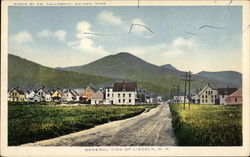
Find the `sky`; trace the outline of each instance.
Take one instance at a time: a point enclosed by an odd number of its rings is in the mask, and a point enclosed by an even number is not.
[[[176,6],[132,7],[110,7],[106,6],[92,7],[84,7],[80,6],[68,7],[40,7],[10,6],[9,10],[8,33],[9,53],[16,55],[49,67],[63,67],[81,65],[87,64],[108,55],[112,55],[121,52],[128,52],[150,63],[157,65],[171,64],[178,69],[185,71],[190,70],[194,73],[202,71],[219,71],[230,70],[242,72],[242,8],[239,6],[184,6],[174,7]],[[205,25],[216,27],[201,27]],[[92,35],[87,33],[94,33],[100,35]],[[132,27],[130,32],[131,24],[137,24]]]

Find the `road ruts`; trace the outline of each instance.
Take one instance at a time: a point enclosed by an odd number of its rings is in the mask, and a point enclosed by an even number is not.
[[[52,139],[21,145],[24,146],[175,146],[175,140],[171,123],[172,119],[168,104],[162,103],[157,107],[153,109],[152,108],[149,112],[145,112],[137,116],[128,119],[112,122],[105,124],[97,126],[93,128],[75,133],[70,134]]]

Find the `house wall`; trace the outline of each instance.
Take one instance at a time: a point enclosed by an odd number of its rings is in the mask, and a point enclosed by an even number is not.
[[[47,102],[53,101],[52,100],[51,95],[47,94],[46,93],[45,100]]]
[[[216,102],[219,98],[218,95],[218,91],[211,88],[212,87],[206,87],[208,88],[201,93],[200,94],[200,104],[216,104]]]
[[[9,99],[9,101],[16,102],[21,102],[25,101],[25,95],[23,94],[18,94],[20,93],[16,91],[18,90],[13,90],[10,94],[9,92],[9,96],[13,97]]]
[[[124,104],[135,105],[136,93],[135,91],[117,91],[113,92],[114,94],[113,103],[116,104]]]
[[[112,88],[106,88],[105,91],[105,104],[112,104],[113,103],[113,99],[114,95],[113,90]]]
[[[227,100],[227,104],[242,104],[242,97],[240,96],[234,96],[232,97],[228,97]]]
[[[228,95],[219,95],[220,106],[221,105],[226,105],[227,103],[227,101]]]
[[[88,99],[91,99],[93,96],[95,92],[90,88],[88,88],[88,90],[87,88],[85,92],[84,90],[83,97],[85,97]]]

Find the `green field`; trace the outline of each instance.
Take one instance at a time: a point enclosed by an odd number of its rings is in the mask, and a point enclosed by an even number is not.
[[[92,105],[84,106],[57,106],[45,103],[41,104],[37,103],[9,103],[8,108],[8,146],[18,145],[31,142],[52,138],[90,128],[100,124],[106,123],[110,121],[118,120],[123,119],[137,115],[145,111],[145,108],[151,108],[157,106],[155,105],[129,106],[90,106]]]
[[[230,106],[228,107],[216,105],[196,105],[192,104],[190,110],[182,110],[180,105],[176,104],[170,104],[170,108],[173,117],[172,122],[174,130],[178,145],[183,146],[242,146],[242,106]]]

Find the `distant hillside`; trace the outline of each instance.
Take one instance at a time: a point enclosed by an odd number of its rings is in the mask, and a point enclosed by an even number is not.
[[[174,86],[180,85],[181,92],[184,88],[183,76],[185,73],[172,68],[168,68],[154,65],[128,53],[120,53],[118,54],[105,57],[86,65],[74,67],[55,69],[43,66],[28,60],[12,55],[8,55],[8,81],[9,89],[18,86],[23,89],[36,88],[41,86],[45,86],[51,88],[73,88],[86,87],[89,83],[93,83],[97,87],[113,86],[113,82],[122,80],[129,81],[136,81],[139,88],[143,88],[151,92],[168,97],[170,96]],[[192,90],[199,88],[203,88],[208,82],[211,83],[214,88],[225,87],[228,85],[231,87],[237,87],[236,85],[229,82],[197,75],[193,75],[194,81],[191,82],[191,86]]]
[[[44,86],[52,88],[65,88],[80,87],[84,87],[88,85],[90,83],[92,83],[96,85],[111,85],[115,79],[101,77],[99,76],[95,76],[73,72],[67,71],[58,70],[51,68],[45,67],[25,59],[9,54],[8,57],[8,86],[9,90],[14,87],[18,86],[22,89],[26,89],[39,87]]]
[[[71,67],[63,68],[62,69],[70,71],[73,71],[83,73],[91,74],[108,77],[115,78],[127,79],[140,80],[146,81],[149,80],[150,82],[153,81],[152,78],[153,75],[159,77],[166,77],[166,75],[176,76],[180,76],[182,73],[173,69],[159,68],[159,66],[154,65],[147,62],[135,56],[125,52],[121,52],[121,53],[114,55],[107,56],[91,63],[86,65],[80,66]]]
[[[154,65],[147,62],[129,53],[122,52],[115,55],[110,55],[95,61],[89,64],[80,66],[62,68],[60,69],[71,71],[99,76],[129,80],[133,80],[138,82],[142,82],[145,86],[149,84],[167,89],[164,91],[169,94],[174,85],[180,85],[182,90],[184,83],[182,80],[185,73],[176,69],[172,65],[158,66]],[[229,82],[218,80],[208,78],[196,75],[198,76],[193,76],[195,80],[191,84],[192,89],[198,88],[202,88],[209,82],[216,88],[222,87],[226,87],[227,85],[235,87],[236,85]],[[160,90],[162,89],[157,89]]]
[[[212,72],[203,71],[196,74],[198,76],[205,77],[205,78],[217,80],[225,82],[234,84],[238,87],[241,87],[242,85],[242,74],[238,72],[232,71],[228,71]]]

